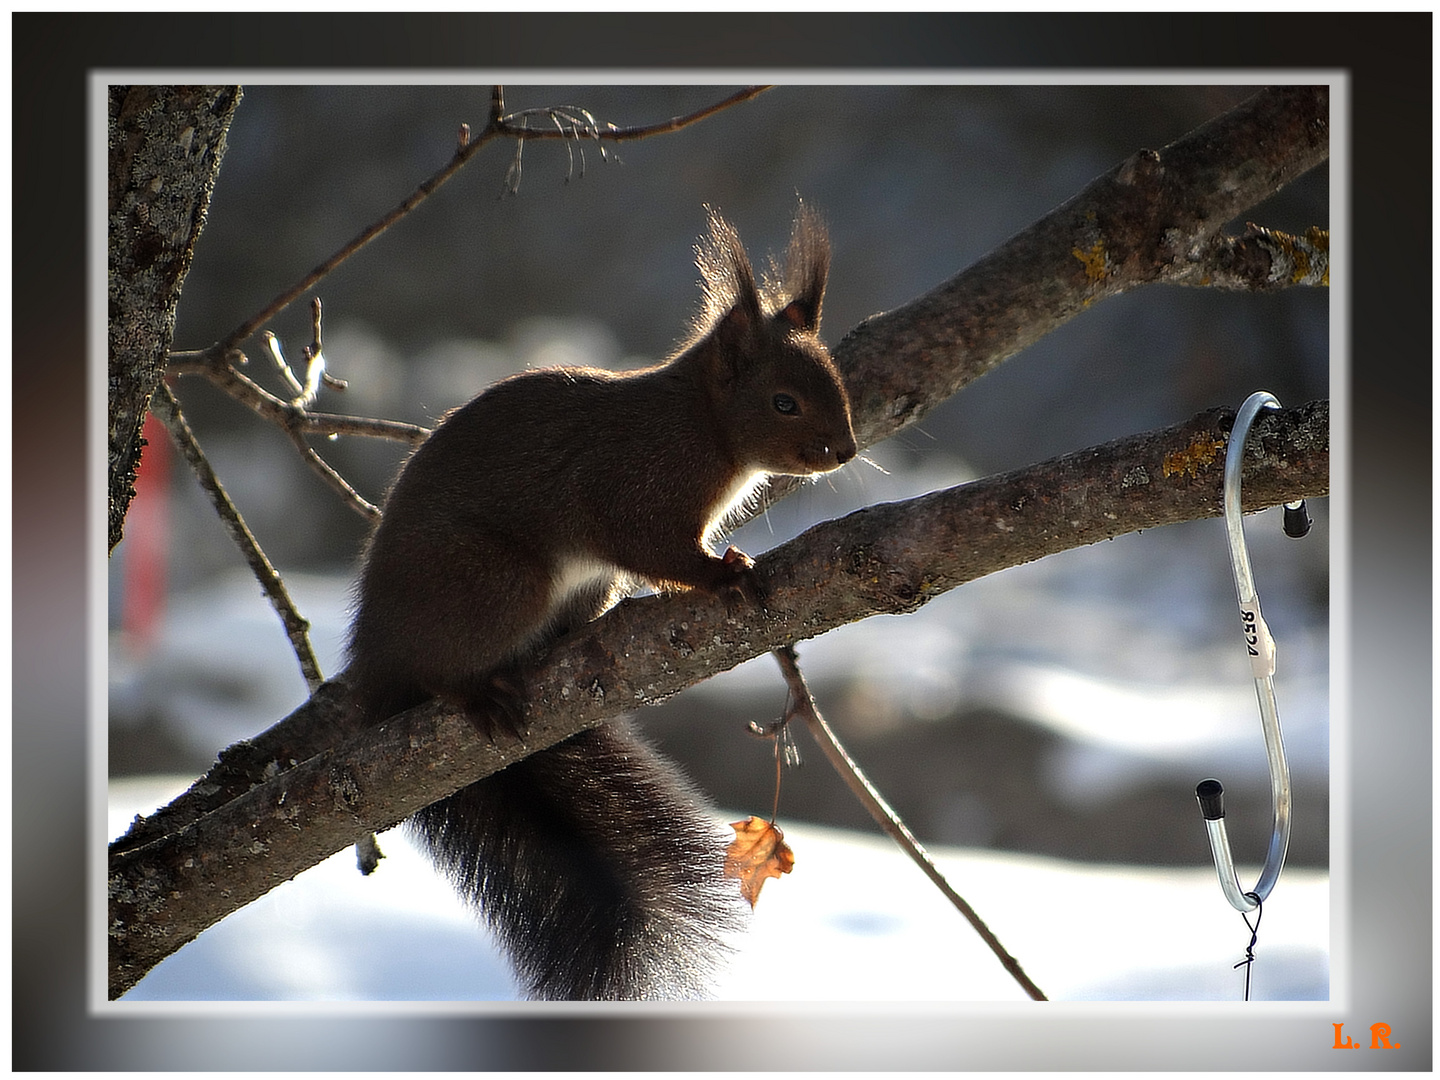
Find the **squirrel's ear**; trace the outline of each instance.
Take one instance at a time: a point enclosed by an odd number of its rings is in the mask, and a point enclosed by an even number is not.
[[[798,329],[812,333],[818,331],[830,257],[830,244],[821,218],[808,206],[801,202],[794,221],[786,259],[785,286],[791,300],[777,315]]]
[[[701,272],[706,301],[706,313],[714,319],[707,334],[720,349],[722,358],[747,354],[753,347],[764,317],[760,295],[752,267],[734,227],[712,208],[707,207],[710,233],[697,248],[697,264]]]
[[[812,303],[808,298],[797,298],[778,313],[776,317],[789,323],[799,330],[812,333],[817,331],[820,317],[820,298],[816,297]]]
[[[732,364],[737,359],[748,356],[753,350],[757,329],[763,318],[758,299],[753,293],[748,297],[742,295],[736,302],[718,321],[710,333],[718,349],[718,358],[722,364]]]

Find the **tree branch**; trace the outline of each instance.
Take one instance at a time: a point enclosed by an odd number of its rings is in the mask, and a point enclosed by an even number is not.
[[[890,437],[990,370],[1107,297],[1149,284],[1194,284],[1220,260],[1221,227],[1328,158],[1328,86],[1270,87],[1162,149],[1137,151],[1065,203],[947,281],[905,305],[859,323],[832,350],[850,396],[857,440],[862,449]],[[797,488],[802,481],[790,476],[773,479],[757,504],[757,512]],[[1308,284],[1310,279],[1285,278],[1286,284]]]
[[[308,688],[313,692],[324,680],[309,640],[309,622],[300,615],[274,566],[262,550],[203,453],[168,386],[161,381],[151,399],[151,409],[165,426],[180,452],[190,465],[221,519],[284,625]]]
[[[521,758],[614,716],[660,700],[755,656],[874,614],[911,612],[951,588],[997,570],[1128,532],[1221,513],[1223,461],[1233,410],[1211,410],[1173,428],[1132,436],[1021,470],[897,503],[871,507],[817,526],[756,561],[770,600],[767,611],[727,612],[723,603],[686,593],[629,600],[560,643],[527,672],[526,738],[483,739],[463,716],[430,702],[337,745],[334,735],[355,730],[341,679],[267,734],[265,761],[234,756],[228,764],[233,782],[260,781],[223,802],[191,801],[187,825],[171,814],[161,836],[143,820],[112,846],[110,877],[112,996],[122,993],[157,962],[227,914],[364,835],[389,828],[421,808]],[[1243,492],[1247,511],[1328,492],[1328,402],[1262,413],[1247,440]]]
[[[877,823],[901,848],[970,924],[1006,970],[1032,1000],[1049,1000],[1004,946],[970,903],[952,887],[921,844],[845,749],[821,714],[800,668],[793,647],[773,650],[789,688],[790,701],[784,723],[798,717],[852,793]]]
[[[504,106],[501,87],[493,89],[490,115],[486,127],[471,137],[468,126],[450,161],[425,180],[392,210],[366,228],[335,253],[200,355],[213,366],[228,366],[232,351],[340,265],[417,207],[443,185],[488,143],[502,137],[523,140],[578,137],[575,130],[532,131],[496,111]],[[623,128],[607,125],[603,128],[591,121],[593,132],[585,130],[578,133],[598,140],[613,141],[635,140],[676,131],[756,96],[768,87],[747,88],[690,114],[652,125]]]
[[[247,360],[239,345],[355,254],[410,213],[461,169],[486,144],[498,138],[512,138],[520,148],[526,139],[587,138],[603,141],[629,141],[674,132],[759,95],[769,87],[749,87],[689,114],[655,124],[621,128],[609,123],[602,128],[587,111],[576,109],[581,118],[568,117],[570,128],[534,131],[525,127],[525,116],[531,113],[555,114],[555,109],[530,110],[509,116],[503,114],[503,87],[493,86],[488,125],[473,138],[468,125],[462,125],[453,157],[390,211],[215,344],[205,349],[170,353],[169,373],[205,376],[225,392],[286,431],[306,461],[353,509],[372,522],[380,513],[303,439],[306,434],[345,434],[395,439],[416,444],[430,433],[424,427],[377,419],[335,417],[308,411],[314,400],[313,390],[287,402],[270,393],[235,368]],[[314,299],[315,353],[318,358],[320,333],[319,299]],[[159,356],[164,356],[170,342],[168,330]],[[123,507],[114,528],[123,522]],[[275,351],[273,335],[266,342]],[[173,300],[170,323],[173,329]]]
[[[1159,151],[1139,150],[1065,203],[945,283],[912,302],[858,324],[833,352],[848,383],[860,446],[872,446],[922,416],[952,394],[1104,298],[1144,285],[1185,278],[1224,225],[1328,157],[1328,87],[1268,88]]]

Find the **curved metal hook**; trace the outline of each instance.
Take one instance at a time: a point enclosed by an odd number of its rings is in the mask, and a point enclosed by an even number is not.
[[[1256,687],[1269,768],[1274,816],[1272,834],[1264,865],[1254,890],[1243,892],[1239,884],[1224,823],[1223,788],[1217,779],[1206,779],[1197,786],[1196,793],[1205,821],[1220,886],[1231,906],[1244,913],[1255,909],[1271,892],[1282,869],[1290,834],[1291,788],[1274,693],[1275,645],[1261,613],[1246,547],[1241,518],[1241,471],[1245,438],[1252,423],[1262,408],[1280,408],[1277,398],[1263,391],[1251,395],[1239,409],[1228,442],[1224,481],[1224,508],[1229,546],[1241,616],[1241,623]],[[1294,537],[1303,536],[1310,525],[1302,502],[1286,504],[1286,533]]]

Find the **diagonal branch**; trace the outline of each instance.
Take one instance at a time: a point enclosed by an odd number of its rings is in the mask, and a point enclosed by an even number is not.
[[[151,409],[164,425],[210,498],[227,530],[241,551],[264,592],[282,621],[308,688],[313,692],[324,681],[309,639],[309,623],[297,610],[277,571],[262,550],[203,453],[168,386],[162,380],[151,398]]]
[[[211,364],[228,366],[231,353],[242,343],[335,269],[416,208],[442,186],[487,144],[501,137],[522,140],[575,137],[573,133],[561,130],[530,130],[503,115],[502,88],[493,87],[490,115],[486,127],[472,136],[466,126],[450,160],[422,182],[392,210],[365,228],[354,238],[202,354]],[[621,128],[610,125],[594,127],[593,138],[608,141],[634,140],[677,131],[721,111],[754,98],[768,88],[757,86],[747,88],[692,113],[655,124]]]
[[[688,593],[629,600],[560,643],[524,676],[530,689],[525,739],[483,740],[463,716],[430,702],[337,745],[335,733],[352,730],[342,680],[335,680],[266,737],[266,761],[230,757],[230,790],[194,801],[159,828],[142,820],[110,849],[111,995],[121,994],[166,955],[227,914],[369,832],[382,830],[509,763],[640,705],[654,703],[745,660],[873,614],[910,612],[951,588],[997,570],[1122,533],[1220,514],[1224,449],[1234,412],[1214,409],[1171,428],[1129,437],[1021,470],[898,503],[875,506],[817,526],[756,561],[770,597],[768,610],[735,613]],[[1246,510],[1328,493],[1328,403],[1263,413],[1248,438],[1243,490]]]
[[[800,668],[793,647],[773,650],[790,690],[786,722],[797,717],[802,720],[826,757],[868,813],[894,840],[969,923],[1005,968],[1032,1000],[1049,1000],[1004,946],[970,903],[953,888],[922,845],[849,754],[821,714]]]
[[[587,111],[567,128],[532,131],[526,127],[525,114],[504,115],[503,87],[493,86],[487,126],[472,138],[469,125],[462,125],[453,157],[403,200],[222,339],[206,349],[169,353],[169,373],[202,375],[242,403],[284,429],[306,461],[353,509],[374,522],[380,513],[304,440],[303,434],[345,434],[371,436],[418,443],[429,433],[425,428],[386,420],[333,417],[308,411],[314,399],[313,389],[287,402],[270,393],[235,368],[246,359],[238,346],[328,275],[419,206],[454,175],[488,143],[500,138],[514,139],[518,149],[528,139],[587,137],[602,141],[629,141],[675,132],[759,95],[769,87],[750,86],[693,112],[654,124],[622,128],[611,124],[601,127]],[[313,360],[318,360],[320,331],[319,300],[314,300],[315,339]],[[324,370],[312,362],[316,373]]]
[[[856,433],[862,447],[871,445],[895,433],[971,382],[1101,300],[1140,286],[1182,280],[1223,226],[1328,157],[1328,88],[1303,86],[1265,89],[1160,151],[1140,150],[1091,183],[1074,197],[954,277],[914,301],[860,323],[834,349],[835,360],[845,375],[857,416]]]
[[[1197,269],[1210,263],[1222,226],[1328,158],[1328,86],[1268,87],[1159,151],[1139,150],[1060,206],[970,266],[917,299],[858,324],[832,350],[849,390],[857,439],[862,448],[876,444],[919,419],[962,388],[1102,300],[1147,284],[1193,284]],[[782,477],[771,482],[761,505],[769,505],[800,485],[796,478]]]

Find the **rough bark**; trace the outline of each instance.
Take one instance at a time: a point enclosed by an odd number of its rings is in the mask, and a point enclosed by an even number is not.
[[[833,352],[851,393],[857,438],[862,448],[888,437],[993,368],[1102,299],[1147,284],[1189,281],[1194,265],[1206,259],[1210,242],[1223,226],[1328,157],[1328,86],[1267,88],[1161,150],[1139,150],[1056,209],[936,289],[894,310],[865,320],[846,335]]]
[[[164,372],[172,341],[176,305],[204,219],[225,146],[225,136],[241,94],[237,86],[116,86],[109,88],[108,293],[108,441],[108,544],[112,550],[121,538],[141,456],[141,429],[150,398]]]

